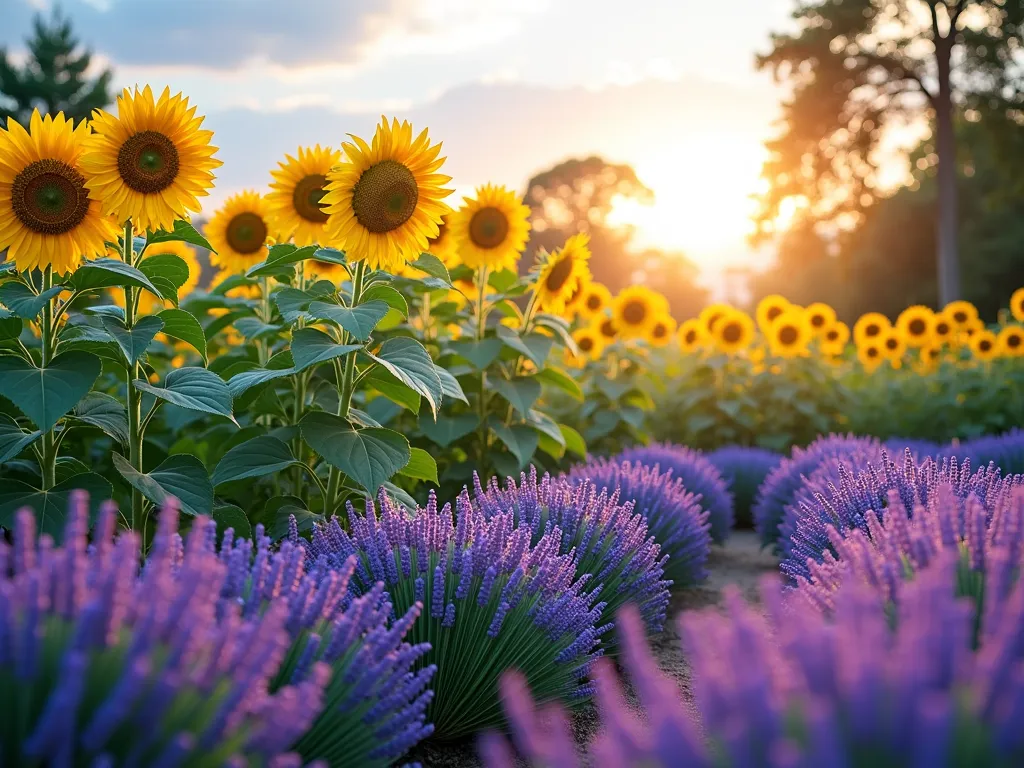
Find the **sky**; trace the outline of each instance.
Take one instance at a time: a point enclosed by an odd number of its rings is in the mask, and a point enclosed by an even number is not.
[[[523,191],[530,176],[567,158],[598,154],[610,161],[630,163],[656,195],[650,208],[624,203],[614,211],[615,220],[638,225],[638,245],[682,251],[702,269],[706,282],[714,285],[729,266],[758,266],[765,254],[752,252],[745,242],[764,155],[763,141],[773,134],[781,92],[753,66],[756,53],[767,48],[771,32],[786,29],[794,0],[731,0],[728,4],[695,0],[362,0],[60,0],[80,36],[114,70],[118,87],[145,83],[186,93],[206,116],[224,162],[209,206],[244,188],[265,189],[276,162],[302,144],[339,144],[349,132],[369,138],[381,114],[407,119],[442,142],[456,194],[448,201],[455,205],[478,184],[495,181]],[[18,52],[35,11],[50,8],[51,0],[0,0],[0,45]]]

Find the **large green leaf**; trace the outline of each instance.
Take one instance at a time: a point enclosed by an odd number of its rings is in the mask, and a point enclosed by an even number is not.
[[[326,281],[319,281],[304,291],[290,287],[274,292],[274,300],[284,320],[289,323],[294,323],[301,317],[308,317],[309,305],[314,301],[321,300],[333,294],[335,290],[333,284]]]
[[[515,330],[506,326],[497,326],[496,333],[500,340],[507,346],[515,350],[529,359],[539,368],[543,367],[554,343],[554,338],[535,333],[531,333],[522,336]]]
[[[37,368],[20,358],[11,356],[0,356],[0,392],[18,407],[43,432],[50,431],[61,417],[68,413],[91,388],[101,371],[101,362],[96,356],[80,351],[70,351],[56,355],[46,368]]]
[[[125,408],[119,400],[107,394],[99,392],[90,392],[78,402],[74,410],[74,420],[100,429],[113,438],[123,444],[127,444],[129,439],[127,412]]]
[[[114,318],[104,317],[100,320],[104,328],[116,342],[130,364],[135,364],[145,353],[155,337],[164,328],[164,321],[157,316],[144,316],[137,321],[130,330],[120,321]]]
[[[382,301],[375,300],[359,305],[354,308],[345,307],[320,301],[314,301],[309,306],[309,314],[317,319],[335,322],[357,339],[361,341],[366,341],[376,326],[389,310],[389,305]]]
[[[326,332],[313,328],[304,328],[294,331],[292,339],[291,348],[295,371],[301,371],[315,365],[348,355],[362,348],[362,345],[348,345],[338,344]]]
[[[536,379],[542,383],[556,388],[569,395],[574,399],[580,402],[584,401],[584,395],[582,390],[575,380],[570,377],[567,373],[560,369],[549,366],[536,375]]]
[[[361,295],[361,301],[366,302],[374,300],[384,301],[391,308],[398,312],[404,317],[408,317],[409,313],[408,303],[403,295],[398,291],[390,286],[384,285],[373,285]]]
[[[541,393],[541,384],[532,377],[518,377],[511,380],[504,379],[499,376],[488,376],[487,381],[490,387],[507,400],[521,415],[526,416]]]
[[[221,536],[229,528],[234,530],[236,538],[252,538],[252,527],[246,514],[239,506],[228,504],[217,505],[213,510],[212,517],[217,525]]]
[[[106,479],[95,473],[76,474],[57,484],[48,491],[41,491],[21,481],[7,479],[0,483],[0,527],[13,529],[16,512],[25,507],[34,510],[39,532],[51,535],[59,542],[67,515],[69,500],[75,490],[85,490],[89,495],[90,517],[94,518],[101,504],[112,497],[112,486]]]
[[[398,473],[404,476],[416,479],[425,480],[438,484],[437,465],[433,457],[425,450],[418,448],[412,448],[410,462]]]
[[[453,374],[443,367],[435,364],[435,370],[440,380],[444,397],[456,399],[464,403],[468,404],[468,400],[460,384]]]
[[[214,489],[204,465],[198,458],[189,454],[172,455],[149,473],[141,473],[134,469],[129,462],[117,453],[112,453],[112,460],[115,468],[128,483],[156,505],[161,505],[171,498],[177,499],[181,512],[188,515],[209,515],[213,509]]]
[[[281,471],[297,463],[288,445],[277,438],[265,435],[254,438],[234,447],[225,454],[214,470],[212,480],[214,486],[241,479],[261,477],[272,473]]]
[[[232,395],[226,383],[217,375],[203,368],[185,367],[169,371],[162,386],[156,386],[141,380],[136,380],[132,383],[136,388],[167,402],[189,409],[222,416],[234,421],[232,413]]]
[[[276,334],[281,330],[281,326],[263,322],[259,317],[252,316],[237,319],[233,324],[236,330],[244,336],[247,341],[253,341],[272,336]]]
[[[178,241],[201,247],[211,251],[215,252],[210,243],[188,222],[180,219],[175,221],[173,231],[169,232],[161,230],[149,233],[147,240],[147,250],[152,246],[165,242]]]
[[[147,290],[155,295],[160,295],[158,290],[145,273],[121,260],[113,258],[103,258],[92,261],[87,261],[77,268],[70,280],[70,284],[78,291],[83,291],[103,288],[128,286]]]
[[[389,400],[409,410],[415,414],[419,412],[421,400],[419,393],[402,382],[382,367],[375,367],[363,380],[368,386],[379,392]]]
[[[286,243],[274,245],[268,249],[268,256],[264,261],[254,265],[247,270],[246,276],[250,278],[279,274],[283,268],[307,259],[313,259],[317,251],[317,246],[305,246],[298,249],[294,244]]]
[[[190,274],[189,265],[178,255],[166,253],[157,253],[146,258],[140,263],[139,268],[150,280],[164,299],[172,302],[177,308],[179,289],[188,281]],[[153,251],[159,251],[159,246],[155,246]]]
[[[417,340],[406,337],[397,337],[386,340],[376,354],[370,356],[403,383],[413,389],[426,399],[435,417],[442,401],[443,393],[440,377],[428,352]]]
[[[295,374],[295,370],[291,367],[283,369],[273,369],[257,368],[239,373],[232,376],[227,383],[229,393],[232,397],[236,398],[252,388],[274,380],[287,377]]]
[[[417,260],[410,262],[410,266],[429,275],[441,281],[451,288],[452,283],[449,272],[441,260],[432,254],[426,252],[421,254]]]
[[[25,284],[18,281],[8,281],[0,284],[0,303],[7,307],[16,316],[24,319],[33,320],[38,316],[48,301],[67,289],[62,286],[55,286],[37,295],[30,290]]]
[[[0,414],[0,464],[14,458],[43,434],[38,430],[26,433],[16,422],[13,418],[5,414]]]
[[[424,416],[420,418],[419,425],[422,432],[432,441],[442,447],[446,447],[477,429],[480,422],[479,416],[467,413],[454,416],[439,415],[435,421]]]
[[[13,340],[19,338],[23,330],[24,322],[22,318],[18,317],[12,312],[6,309],[0,308],[0,341]]]
[[[483,370],[498,358],[502,349],[502,341],[494,338],[488,338],[478,341],[460,341],[451,345],[452,351],[469,361],[477,370]]]
[[[518,424],[507,426],[493,415],[488,421],[489,427],[501,441],[518,460],[520,469],[524,468],[529,462],[538,447],[539,439],[538,433],[530,427],[524,424]]]
[[[564,424],[559,424],[560,428],[565,444],[567,450],[584,459],[588,457],[586,443],[581,434],[573,428]]]
[[[181,340],[193,347],[201,356],[205,362],[207,358],[207,349],[206,338],[202,327],[198,320],[190,313],[181,309],[168,309],[159,313],[158,317],[164,322],[163,333],[170,337]]]
[[[330,464],[343,472],[369,493],[374,493],[378,488],[406,466],[411,458],[411,450],[407,439],[398,432],[381,428],[355,429],[345,420],[338,416],[323,412],[310,412],[299,422],[303,438],[310,447]]]

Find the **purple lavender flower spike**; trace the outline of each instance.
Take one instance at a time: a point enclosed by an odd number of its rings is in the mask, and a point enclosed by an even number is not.
[[[974,466],[986,466],[991,463],[1000,469],[1003,475],[1024,474],[1024,430],[1014,429],[999,436],[985,436],[964,442],[957,448],[956,455],[962,458],[969,458]]]
[[[685,489],[699,498],[701,505],[709,513],[710,533],[713,541],[720,544],[725,542],[734,524],[734,502],[726,482],[714,464],[700,452],[685,446],[666,443],[655,443],[648,446],[638,446],[625,450],[616,458],[620,461],[629,461],[659,468],[664,472],[672,471],[673,476],[681,480]]]
[[[411,514],[384,494],[371,514],[350,513],[348,534],[334,521],[315,529],[307,550],[327,569],[337,568],[354,553],[358,560],[349,589],[368,596],[373,588],[385,590],[398,615],[409,609],[417,599],[425,601],[414,622],[409,622],[407,639],[423,654],[411,660],[413,673],[436,668],[433,697],[422,695],[417,704],[426,715],[437,738],[445,740],[504,724],[498,697],[498,679],[502,669],[519,668],[538,689],[541,699],[571,702],[583,687],[586,663],[599,655],[600,631],[595,624],[601,613],[586,578],[577,578],[572,556],[559,553],[557,528],[531,547],[529,531],[515,524],[512,513],[492,509],[488,515],[464,493],[453,505],[439,506],[433,495],[425,508]],[[401,567],[389,568],[386,563],[401,563],[403,547],[408,547],[410,560],[421,565],[407,576]],[[385,579],[377,586],[373,580],[377,562]]]
[[[596,458],[587,464],[576,467],[568,475],[569,480],[579,486],[593,485],[598,493],[617,494],[620,501],[633,503],[635,511],[646,519],[648,530],[660,547],[662,553],[669,556],[665,569],[665,576],[673,581],[673,589],[681,589],[703,581],[708,577],[704,567],[710,550],[710,528],[707,511],[700,506],[698,497],[688,492],[681,481],[673,476],[670,470],[663,472],[657,468],[635,463]]]
[[[0,703],[5,716],[24,725],[0,734],[0,763],[7,765],[197,765],[205,760],[270,762],[291,746],[275,735],[277,713],[288,710],[291,733],[304,732],[317,712],[286,705],[289,700],[318,701],[326,681],[322,675],[300,688],[286,685],[272,692],[269,687],[282,659],[287,640],[285,605],[274,603],[259,617],[242,618],[236,604],[229,610],[218,610],[230,569],[208,545],[213,524],[204,517],[195,518],[186,543],[177,536],[177,511],[168,504],[161,513],[150,560],[140,568],[140,539],[131,531],[114,536],[114,509],[104,505],[89,544],[85,494],[73,494],[60,547],[47,536],[36,538],[33,512],[25,509],[17,514],[11,568],[0,569],[0,677],[8,679]]]
[[[764,547],[772,547],[779,551],[780,537],[779,527],[783,521],[786,507],[793,503],[793,497],[809,476],[825,461],[846,457],[860,451],[881,449],[878,441],[872,438],[859,437],[852,435],[830,435],[820,437],[805,448],[794,447],[791,456],[782,460],[778,466],[767,475],[759,490],[753,510],[755,528]]]
[[[728,489],[733,498],[737,528],[752,528],[754,524],[753,507],[756,502],[758,491],[768,474],[780,464],[783,459],[782,454],[762,448],[739,446],[727,446],[708,454],[707,458],[717,469],[727,484]]]

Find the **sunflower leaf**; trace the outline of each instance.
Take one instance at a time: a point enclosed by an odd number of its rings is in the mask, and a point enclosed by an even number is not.
[[[379,428],[356,429],[341,417],[324,412],[310,412],[301,420],[300,427],[303,438],[310,447],[330,464],[340,470],[371,494],[409,463],[411,456],[411,450],[407,439],[401,434],[391,430]]]
[[[442,401],[443,391],[440,378],[429,354],[423,345],[414,339],[406,337],[397,337],[386,340],[376,354],[370,354],[371,358],[383,366],[404,384],[410,387],[426,399],[435,417]]]
[[[75,490],[87,490],[90,513],[90,518],[94,519],[101,505],[112,497],[112,485],[104,478],[95,472],[75,475],[58,483],[48,491],[39,490],[21,481],[10,479],[5,480],[0,491],[0,527],[13,529],[15,514],[22,508],[29,507],[34,511],[39,532],[51,535],[59,543],[62,536],[70,498]]]
[[[380,321],[386,315],[390,308],[387,303],[377,300],[373,300],[352,308],[331,304],[321,301],[313,301],[309,307],[309,312],[315,319],[328,320],[336,323],[355,337],[358,341],[366,341]]]
[[[164,323],[163,333],[170,337],[183,341],[193,347],[201,356],[205,363],[207,359],[207,345],[203,329],[198,320],[190,313],[181,309],[169,309],[160,312],[158,316]]]
[[[48,301],[67,289],[61,285],[54,286],[38,295],[34,293],[23,283],[19,281],[8,281],[0,285],[0,302],[18,317],[23,319],[34,320],[39,314]]]
[[[169,232],[162,230],[149,233],[147,240],[147,248],[154,245],[164,242],[178,241],[201,247],[216,253],[210,244],[195,228],[191,223],[180,219],[175,221],[173,231]]]
[[[452,283],[451,277],[448,270],[439,258],[429,253],[425,252],[420,254],[418,259],[408,265],[440,281],[446,286],[451,287]]]
[[[102,318],[103,327],[117,343],[125,357],[130,364],[135,364],[145,353],[156,336],[164,328],[164,321],[157,316],[146,316],[139,319],[130,330],[120,321],[114,318],[106,317]]]
[[[149,473],[140,473],[118,453],[112,453],[112,461],[116,470],[129,484],[156,505],[162,505],[172,497],[177,499],[181,512],[190,516],[207,515],[213,511],[214,487],[202,462],[190,454],[173,454]]]
[[[11,417],[5,414],[0,414],[0,463],[6,462],[19,454],[41,436],[42,432],[38,430],[26,433]]]
[[[70,280],[70,284],[78,291],[83,291],[103,288],[128,286],[147,290],[157,296],[161,295],[157,288],[143,271],[114,258],[102,258],[92,261],[87,261],[77,268]]]
[[[37,368],[20,358],[12,356],[0,356],[0,392],[24,413],[43,432],[48,431],[88,393],[101,371],[101,364],[98,357],[81,351],[70,351],[59,354],[44,368]]]
[[[225,417],[234,422],[232,411],[232,394],[227,384],[217,375],[203,368],[186,367],[171,370],[165,378],[163,386],[157,386],[141,380],[134,380],[133,387],[167,402],[188,409]]]

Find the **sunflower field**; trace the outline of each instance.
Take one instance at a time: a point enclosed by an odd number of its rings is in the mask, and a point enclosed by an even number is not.
[[[437,137],[395,118],[333,147],[300,147],[268,172],[268,188],[231,194],[199,230],[192,223],[221,166],[212,134],[187,98],[145,87],[123,91],[114,109],[78,123],[39,113],[0,132],[0,422],[0,703],[0,763],[16,765],[335,765],[448,764],[468,743],[472,764],[576,766],[581,745],[597,765],[779,765],[864,764],[865,753],[901,765],[930,765],[922,734],[951,733],[945,748],[974,765],[1019,765],[1024,756],[1022,532],[1024,528],[1024,363],[1024,288],[1016,291],[994,325],[965,301],[842,322],[832,307],[769,296],[749,310],[718,303],[689,318],[673,318],[666,298],[643,284],[613,292],[591,278],[589,237],[580,233],[522,265],[531,230],[530,209],[513,189],[487,184],[455,204]],[[727,614],[686,614],[680,633],[699,682],[691,708],[653,660],[646,636],[658,633],[744,536],[756,537],[788,587],[761,585],[765,615],[726,595]],[[650,716],[632,724],[609,657],[622,660]],[[604,730],[590,744],[569,722],[596,694]],[[903,729],[880,717],[895,700]],[[216,275],[201,279],[202,253]]]

